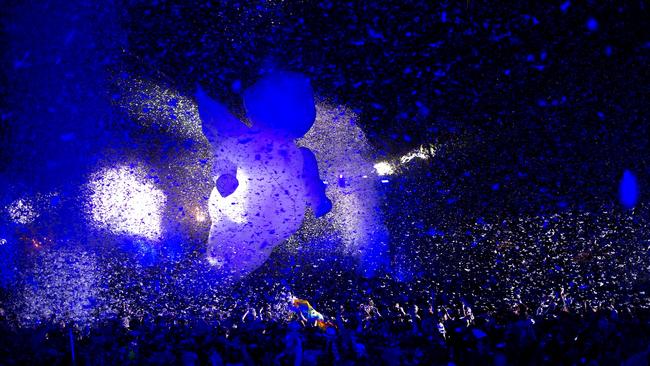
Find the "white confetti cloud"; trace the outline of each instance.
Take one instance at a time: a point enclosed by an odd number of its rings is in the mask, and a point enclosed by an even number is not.
[[[94,223],[100,228],[107,229],[116,234],[127,234],[154,240],[162,236],[162,213],[166,200],[166,195],[156,187],[153,181],[145,176],[142,169],[136,167],[120,166],[101,171],[92,178],[89,184],[90,191],[89,200],[90,214]]]

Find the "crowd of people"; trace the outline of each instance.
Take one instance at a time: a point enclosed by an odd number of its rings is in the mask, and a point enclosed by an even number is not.
[[[427,231],[425,237],[409,231],[409,251],[392,253],[403,263],[424,262],[404,269],[413,276],[399,279],[400,271],[369,279],[358,278],[350,264],[324,249],[308,247],[309,253],[281,251],[261,270],[230,290],[212,281],[202,261],[154,266],[138,265],[113,253],[95,254],[72,250],[43,251],[31,277],[23,277],[22,291],[0,292],[1,321],[0,364],[52,364],[100,365],[123,364],[289,365],[364,364],[411,365],[422,364],[445,365],[642,365],[647,364],[650,341],[650,298],[648,294],[647,226],[645,205],[634,215],[622,212],[593,214],[568,211],[556,215],[498,222],[480,220],[470,225]],[[292,304],[287,291],[311,301],[304,312]]]
[[[413,222],[392,228],[404,242],[397,240],[391,252],[393,270],[370,279],[359,277],[352,262],[326,246],[282,247],[261,269],[231,288],[211,277],[203,259],[144,264],[118,252],[50,248],[34,254],[37,261],[19,277],[18,286],[0,291],[0,364],[53,364],[100,365],[123,364],[289,365],[364,364],[411,365],[422,364],[445,365],[646,365],[650,360],[650,295],[647,205],[632,211],[602,209],[600,213],[568,209],[558,214],[496,220],[488,218],[435,227],[420,226],[417,215],[412,216]],[[311,305],[296,307],[287,293],[309,300]]]
[[[460,297],[437,294],[427,299],[416,296],[350,298],[340,302],[338,311],[321,317],[300,310],[290,304],[245,304],[211,308],[212,312],[204,318],[182,317],[160,314],[118,315],[91,326],[65,322],[45,321],[34,327],[14,328],[7,314],[2,311],[0,355],[3,364],[49,364],[106,365],[117,364],[244,365],[347,365],[358,364],[415,365],[420,364],[451,365],[646,365],[650,360],[650,308],[642,300],[622,306],[615,302],[579,301],[562,288],[551,290],[536,302],[504,304],[502,308],[476,307]]]

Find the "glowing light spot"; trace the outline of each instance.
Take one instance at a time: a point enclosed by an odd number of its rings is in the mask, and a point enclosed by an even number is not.
[[[197,208],[196,211],[196,221],[199,222],[205,222],[206,218],[207,218],[204,212],[199,208]]]
[[[389,183],[389,180],[385,179],[383,179],[382,178],[381,183]]]
[[[379,162],[374,165],[374,167],[378,175],[382,176],[386,175],[390,175],[394,173],[394,169],[392,165],[390,163],[386,162]]]
[[[627,208],[631,208],[635,206],[639,198],[639,194],[640,192],[638,183],[636,178],[632,172],[628,170],[625,170],[622,178],[619,184],[619,198],[622,205]]]
[[[0,246],[5,245],[7,242],[7,240],[3,238],[0,238]]]
[[[586,26],[589,31],[594,32],[598,30],[598,22],[596,19],[592,18],[590,18],[587,22]]]
[[[436,148],[432,145],[424,146],[426,145],[421,145],[420,147],[392,161],[382,161],[374,164],[374,168],[378,176],[394,175],[399,169],[400,171],[402,165],[406,164],[415,159],[419,159],[426,160],[434,156],[436,152]],[[364,174],[363,178],[368,178]]]
[[[225,260],[224,262],[223,258],[215,256],[208,256],[207,259],[208,263],[212,266],[216,267],[217,268],[221,268],[225,264]]]
[[[107,169],[95,175],[89,184],[90,192],[89,203],[92,219],[98,227],[107,229],[117,234],[128,234],[149,239],[160,238],[162,232],[161,221],[162,211],[167,198],[161,190],[157,189],[152,181],[146,178],[142,169],[122,166],[117,168]]]
[[[34,208],[33,204],[27,199],[18,199],[9,205],[7,209],[9,216],[15,223],[24,224],[29,224],[33,222],[40,215]]]

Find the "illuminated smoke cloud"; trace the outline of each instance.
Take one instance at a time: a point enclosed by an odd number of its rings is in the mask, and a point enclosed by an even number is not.
[[[146,178],[142,170],[136,167],[121,166],[104,170],[95,175],[89,184],[90,191],[89,200],[90,213],[93,221],[99,228],[107,229],[116,234],[127,234],[150,239],[156,239],[161,237],[162,233],[161,218],[166,199],[165,194],[155,186],[151,180]]]
[[[118,92],[114,100],[115,107],[128,116],[130,120],[139,125],[145,130],[156,131],[157,137],[165,140],[165,144],[152,144],[150,139],[138,140],[149,149],[159,149],[156,153],[147,155],[147,165],[155,169],[161,178],[157,186],[164,191],[166,196],[165,237],[183,232],[187,234],[192,230],[205,230],[209,222],[208,211],[208,198],[211,188],[210,146],[203,132],[197,104],[193,98],[162,82],[133,78],[128,74],[123,74],[115,80]],[[116,155],[123,154],[119,151],[114,151]],[[179,208],[173,211],[172,207]]]
[[[154,127],[178,137],[199,140],[203,139],[201,123],[196,105],[191,98],[183,95],[176,91],[150,81],[135,79],[118,79],[117,84],[121,92],[117,105],[125,110],[135,122],[146,128]]]
[[[26,199],[18,199],[9,205],[7,208],[8,213],[13,222],[21,224],[29,224],[33,222],[39,215],[30,200]]]
[[[350,109],[342,106],[333,106],[323,102],[316,105],[317,113],[316,121],[308,133],[298,141],[299,145],[307,147],[314,152],[319,163],[320,176],[328,183],[326,193],[333,203],[332,211],[325,217],[331,219],[334,227],[341,235],[344,247],[344,252],[359,259],[361,264],[360,268],[368,275],[373,275],[375,270],[385,266],[388,259],[388,231],[384,225],[377,190],[377,175],[372,158],[372,148],[363,131],[356,123],[357,117]],[[306,223],[310,225],[318,223]]]

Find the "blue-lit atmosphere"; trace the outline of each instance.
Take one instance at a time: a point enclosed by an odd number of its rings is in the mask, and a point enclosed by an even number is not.
[[[553,1],[500,3],[481,1],[132,1],[11,1],[2,3],[0,123],[0,365],[647,365],[650,361],[650,47],[650,2]]]

